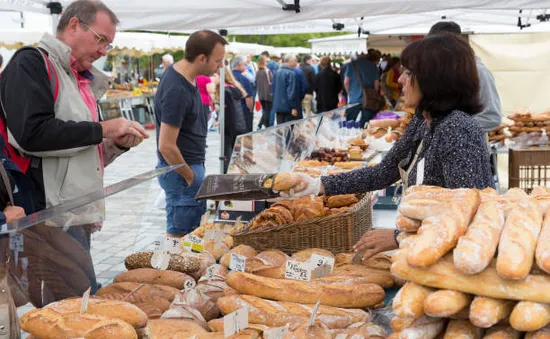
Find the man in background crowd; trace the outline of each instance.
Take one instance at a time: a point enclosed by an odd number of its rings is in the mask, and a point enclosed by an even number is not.
[[[200,220],[206,209],[206,201],[195,201],[195,196],[205,177],[205,166],[207,127],[207,117],[202,109],[202,103],[196,80],[199,75],[211,76],[219,70],[223,65],[226,41],[215,32],[205,30],[193,33],[186,42],[185,51],[185,58],[168,68],[159,85],[155,98],[155,110],[157,130],[157,155],[159,160],[158,167],[164,167],[180,164],[185,164],[176,170],[165,174],[159,177],[160,184],[166,194],[167,237],[181,237],[193,231],[200,224]]]
[[[174,59],[172,55],[170,54],[164,54],[162,58],[162,63],[164,71],[168,68],[174,63]]]
[[[301,103],[300,88],[298,76],[295,70],[297,63],[296,55],[292,54],[287,54],[284,58],[284,65],[274,74],[272,83],[273,105],[273,109],[272,111],[276,113],[277,124],[281,124],[286,122],[300,119],[302,117],[301,110]]]
[[[317,56],[313,55],[312,58],[312,62],[311,66],[312,66],[315,72],[315,76],[316,75],[319,73],[320,69],[320,60]]]
[[[306,84],[305,94],[302,102],[302,106],[307,118],[311,116],[312,109],[313,93],[313,84],[315,76],[315,72],[312,66],[312,59],[311,55],[305,55],[302,60],[302,65],[301,63],[300,68],[304,75],[305,76]]]
[[[273,60],[271,60],[270,55],[268,51],[265,51],[260,54],[264,56],[267,58],[267,67],[271,72],[273,75],[279,68],[279,64]]]
[[[344,86],[349,96],[348,104],[360,104],[347,110],[347,120],[355,121],[361,112],[360,125],[363,128],[366,122],[375,116],[376,112],[362,107],[363,97],[363,85],[367,88],[373,88],[378,91],[380,86],[379,71],[377,66],[378,62],[374,63],[374,59],[379,55],[376,51],[369,52],[368,55],[360,54],[356,59],[351,61],[346,67],[344,83]]]
[[[253,129],[253,119],[255,91],[255,87],[253,83],[249,80],[249,77],[244,74],[247,70],[246,61],[245,57],[241,56],[236,56],[233,61],[232,68],[232,72],[235,79],[237,81],[241,84],[247,93],[247,96],[241,100],[242,104],[243,111],[246,117],[247,125],[247,131],[251,132]]]
[[[476,55],[476,64],[478,72],[480,88],[480,99],[484,110],[473,117],[478,123],[484,132],[488,132],[494,130],[500,125],[502,120],[501,109],[501,101],[496,87],[494,78],[489,69],[485,66],[480,58]],[[461,28],[457,23],[445,21],[443,22],[439,22],[433,25],[430,30],[429,35],[445,33],[450,33],[458,35],[461,35]]]

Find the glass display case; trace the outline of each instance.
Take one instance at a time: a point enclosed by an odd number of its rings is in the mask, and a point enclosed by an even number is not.
[[[274,173],[294,170],[296,163],[308,157],[315,149],[323,147],[332,147],[339,137],[341,122],[345,121],[345,113],[347,109],[356,105],[349,105],[324,113],[316,114],[312,117],[282,124],[239,136],[236,140],[227,173]]]
[[[165,235],[163,228],[144,234],[147,230],[143,221],[143,212],[149,201],[135,201],[136,205],[120,204],[118,200],[127,201],[131,199],[120,199],[121,195],[134,196],[145,187],[139,184],[150,184],[152,179],[180,166],[173,166],[150,171],[97,190],[87,195],[68,202],[2,225],[0,229],[0,283],[7,283],[15,306],[24,310],[43,306],[54,301],[82,295],[90,287],[92,295],[102,286],[109,284],[117,273],[124,271],[124,257],[137,251],[152,250],[151,245],[157,237]],[[87,216],[90,223],[80,224],[74,220],[82,220],[81,216]],[[104,217],[106,209],[110,211],[106,220]],[[0,308],[2,304],[4,299],[0,299]],[[91,221],[91,216],[97,219]]]

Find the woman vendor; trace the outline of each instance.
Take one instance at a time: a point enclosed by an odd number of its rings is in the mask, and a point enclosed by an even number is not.
[[[416,107],[416,114],[400,140],[398,140],[379,165],[372,167],[365,167],[351,172],[317,178],[313,178],[300,173],[292,174],[299,177],[303,190],[296,192],[292,189],[287,192],[281,192],[282,196],[294,198],[299,196],[322,193],[329,195],[360,193],[382,189],[402,180],[405,189],[410,186],[423,184],[451,188],[480,188],[493,187],[488,150],[481,129],[472,117],[482,109],[479,98],[479,82],[474,53],[468,43],[460,37],[450,34],[442,34],[427,37],[408,45],[402,53],[401,60],[403,67],[399,81],[403,88],[406,106]],[[365,252],[363,260],[377,253],[397,248],[396,234],[395,230],[374,230],[366,233],[354,247],[357,252]]]

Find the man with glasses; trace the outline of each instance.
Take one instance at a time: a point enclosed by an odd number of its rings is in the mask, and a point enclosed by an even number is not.
[[[33,196],[35,208],[39,210],[70,201],[103,187],[103,168],[120,155],[149,136],[139,123],[121,118],[100,122],[97,103],[108,88],[109,78],[91,64],[107,53],[115,36],[118,20],[115,14],[99,0],[79,0],[71,3],[64,11],[58,25],[56,37],[45,34],[36,48],[23,48],[16,53],[5,69],[0,80],[1,117],[6,129],[1,133],[13,148],[9,156],[17,158],[21,170],[36,184]],[[89,251],[92,226],[104,220],[103,201],[83,213],[59,217],[49,222],[60,226],[74,226],[69,231]]]

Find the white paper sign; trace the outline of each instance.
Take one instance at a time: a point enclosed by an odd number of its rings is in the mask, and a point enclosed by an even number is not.
[[[168,268],[171,257],[172,256],[168,253],[161,252],[159,251],[155,251],[152,256],[151,259],[151,266],[156,269],[159,270],[165,270]]]
[[[178,254],[181,253],[181,249],[180,244],[181,241],[180,238],[174,237],[166,237],[165,244],[165,250],[169,252],[174,254]]]
[[[418,162],[417,166],[416,179],[415,185],[423,185],[425,166],[425,158],[423,158]]]
[[[231,254],[230,264],[229,268],[233,271],[245,272],[246,262],[247,257],[234,253]]]
[[[312,278],[320,278],[331,275],[335,263],[335,259],[333,258],[320,255],[314,253],[308,261],[312,266]]]
[[[204,240],[194,235],[189,235],[184,238],[183,244],[183,248],[184,247],[194,252],[202,252],[204,248]]]
[[[196,282],[193,280],[186,280],[184,284],[184,291],[187,291],[192,289],[196,287]]]
[[[24,238],[23,234],[17,233],[11,233],[9,237],[9,248],[12,250],[16,252],[23,252],[24,250]]]
[[[161,237],[160,237],[156,239],[153,244],[154,245],[154,249],[153,250],[157,252],[164,251],[164,239]]]
[[[88,307],[89,300],[91,289],[91,287],[84,292],[84,293],[82,297],[81,304],[80,312],[81,314],[86,312]]]
[[[278,327],[276,328],[270,328],[264,331],[263,330],[263,335],[264,339],[283,339],[287,329],[287,327]]]
[[[248,327],[248,308],[244,307],[236,311],[225,316],[224,317],[224,337],[227,338],[231,336],[240,332]]]
[[[217,264],[214,264],[207,268],[206,274],[206,278],[208,281],[212,280],[213,276],[215,275],[216,265]]]
[[[216,242],[221,242],[224,238],[225,235],[222,230],[216,229],[212,229],[214,230],[208,230],[205,232],[204,241],[205,242],[209,242],[207,241],[218,243]]]
[[[311,264],[308,262],[301,262],[289,260],[286,263],[285,278],[290,279],[306,281],[311,281]]]
[[[311,327],[313,326],[316,318],[319,306],[321,301],[319,299],[318,301],[315,305],[313,309],[312,313],[308,326]]]

